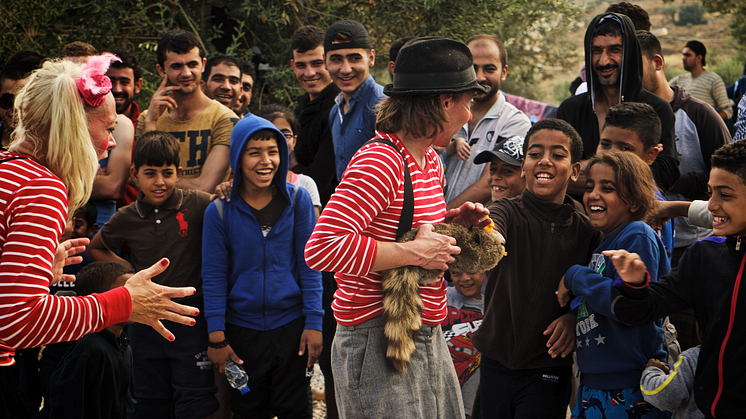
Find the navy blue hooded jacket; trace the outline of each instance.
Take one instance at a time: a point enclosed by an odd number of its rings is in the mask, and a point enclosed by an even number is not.
[[[236,123],[231,136],[230,165],[235,174],[229,202],[223,202],[222,218],[214,202],[206,210],[203,231],[203,283],[205,310],[209,332],[225,329],[225,322],[260,331],[272,330],[305,315],[306,319],[305,329],[322,330],[323,310],[321,306],[322,283],[321,273],[308,268],[304,258],[304,248],[314,227],[316,218],[311,199],[306,191],[286,183],[289,161],[289,151],[282,133],[265,119],[249,114]],[[277,134],[280,164],[275,173],[273,182],[288,202],[280,218],[265,237],[252,209],[239,194],[243,180],[240,165],[242,152],[251,135],[262,129],[271,129]]]

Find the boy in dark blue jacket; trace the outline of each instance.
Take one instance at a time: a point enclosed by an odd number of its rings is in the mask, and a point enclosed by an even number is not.
[[[243,366],[249,377],[249,393],[242,395],[236,389],[231,392],[231,406],[236,418],[265,417],[294,418],[309,417],[307,390],[309,382],[304,370],[313,365],[321,350],[322,342],[321,274],[308,268],[303,256],[304,248],[315,225],[315,215],[310,196],[302,189],[286,183],[289,160],[287,145],[282,133],[269,121],[249,114],[236,124],[231,137],[230,164],[235,176],[229,202],[220,201],[210,205],[205,213],[203,241],[203,284],[206,314],[210,339],[208,355],[223,373],[228,357]]]

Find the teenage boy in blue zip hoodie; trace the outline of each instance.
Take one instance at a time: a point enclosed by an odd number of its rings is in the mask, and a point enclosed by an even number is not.
[[[321,274],[308,268],[303,256],[304,248],[315,225],[315,215],[310,196],[302,189],[286,183],[289,161],[289,152],[282,133],[268,121],[250,114],[236,123],[231,136],[230,164],[234,174],[234,183],[230,193],[230,200],[211,204],[205,212],[203,239],[203,282],[205,309],[209,333],[208,356],[223,372],[228,358],[243,366],[249,377],[249,393],[242,395],[236,390],[231,391],[231,407],[236,418],[255,417],[310,418],[308,406],[306,368],[312,367],[322,348]]]

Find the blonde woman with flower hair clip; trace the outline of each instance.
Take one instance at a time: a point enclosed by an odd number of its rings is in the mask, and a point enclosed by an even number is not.
[[[91,56],[83,66],[67,61],[48,62],[32,74],[14,102],[20,120],[8,152],[0,152],[0,320],[0,418],[33,417],[38,409],[29,405],[19,387],[13,356],[16,349],[36,347],[52,343],[79,339],[84,335],[127,320],[148,324],[170,341],[175,337],[160,323],[161,318],[193,326],[197,309],[175,303],[169,299],[193,295],[195,288],[169,288],[151,282],[150,278],[163,271],[169,264],[167,258],[136,274],[124,286],[102,294],[74,298],[50,296],[48,286],[59,280],[75,280],[62,274],[63,265],[80,262],[80,257],[71,257],[84,249],[89,239],[77,239],[58,244],[70,213],[88,200],[98,165],[97,160],[115,145],[111,136],[116,118],[110,80],[104,74],[115,55]]]

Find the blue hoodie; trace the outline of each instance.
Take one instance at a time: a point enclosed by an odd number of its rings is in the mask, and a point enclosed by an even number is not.
[[[205,313],[209,332],[225,329],[225,322],[260,331],[272,330],[305,315],[306,319],[305,329],[322,330],[323,309],[321,308],[322,292],[321,273],[308,268],[304,258],[304,248],[315,225],[315,215],[310,196],[301,187],[295,193],[295,186],[286,183],[289,161],[289,150],[282,134],[268,120],[249,114],[235,125],[231,136],[230,165],[235,174],[229,202],[224,202],[222,220],[215,203],[211,203],[205,213],[203,236],[203,262],[202,267]],[[239,166],[241,153],[250,136],[261,129],[271,129],[277,133],[280,165],[274,176],[274,182],[289,204],[265,238],[262,233],[262,229],[248,204],[238,195],[243,176]]]
[[[664,332],[658,323],[652,322],[642,326],[631,326],[617,320],[611,309],[613,286],[618,279],[618,274],[611,260],[600,252],[607,250],[623,249],[639,254],[650,275],[651,281],[656,281],[671,270],[663,243],[656,233],[642,221],[634,221],[621,226],[602,242],[594,252],[589,267],[577,265],[570,268],[564,277],[564,285],[581,300],[577,315],[576,336],[578,366],[583,375],[582,382],[586,387],[602,390],[613,390],[639,387],[641,375],[649,359],[655,358],[665,363]]]

